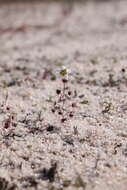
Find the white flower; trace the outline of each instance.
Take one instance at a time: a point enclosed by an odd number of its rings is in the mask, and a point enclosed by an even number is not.
[[[60,67],[56,70],[55,75],[57,79],[61,79],[70,80],[71,76],[71,70],[65,66],[62,66]]]

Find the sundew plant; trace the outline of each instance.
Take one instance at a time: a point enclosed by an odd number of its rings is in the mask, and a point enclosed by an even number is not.
[[[70,82],[69,79],[70,72],[69,71],[66,67],[63,67],[59,72],[60,76],[60,80],[62,84],[60,88],[56,89],[56,99],[53,103],[52,109],[52,113],[56,114],[56,116],[58,116],[61,122],[62,123],[66,122],[69,119],[74,117],[75,113],[75,108],[77,107],[75,101],[74,103],[74,98],[78,97],[76,91],[71,89],[69,83]]]

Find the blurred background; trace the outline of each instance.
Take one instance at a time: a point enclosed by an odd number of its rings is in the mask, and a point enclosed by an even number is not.
[[[65,42],[74,49],[73,45],[71,43],[79,44],[79,46],[84,42],[87,46],[97,43],[95,44],[106,42],[107,44],[107,39],[117,36],[120,33],[121,38],[123,35],[121,34],[125,33],[127,20],[127,13],[126,9],[127,5],[127,0],[0,0],[0,33],[2,41],[0,42],[4,45],[0,48],[6,50],[11,47],[13,51],[15,46],[27,48],[28,46],[31,48],[35,47],[38,49],[44,45],[51,48],[52,45],[53,49],[60,44],[65,45]]]
[[[77,2],[82,1],[86,2],[84,1],[99,1],[97,2],[102,1],[106,1],[104,2],[109,1],[121,1],[119,0],[0,0],[0,2],[6,2],[4,3],[11,2],[34,2],[32,1],[36,2],[40,1],[39,2],[45,1],[46,2],[58,1],[56,2],[64,1],[68,2],[73,1],[77,1]]]

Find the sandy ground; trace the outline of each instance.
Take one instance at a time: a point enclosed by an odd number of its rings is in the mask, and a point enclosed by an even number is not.
[[[113,1],[115,2],[83,3],[26,3],[0,4],[0,125],[0,190],[93,190],[125,190],[127,186],[127,87],[127,13],[126,9],[127,5],[127,1]],[[59,73],[63,67],[67,68],[68,76],[67,80],[62,80],[63,78]]]

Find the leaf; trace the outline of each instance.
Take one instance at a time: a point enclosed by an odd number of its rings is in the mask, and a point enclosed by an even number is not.
[[[83,104],[88,104],[90,102],[88,100],[84,100],[79,103]]]
[[[86,183],[82,180],[81,176],[78,176],[75,181],[75,185],[74,183],[75,187],[79,188],[82,187],[85,189],[86,187]]]

